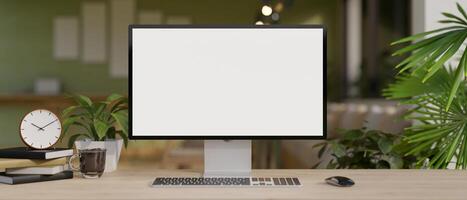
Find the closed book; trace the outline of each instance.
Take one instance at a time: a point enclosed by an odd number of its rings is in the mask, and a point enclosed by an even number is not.
[[[0,173],[0,183],[11,184],[9,185],[28,183],[38,182],[49,181],[66,179],[70,179],[73,178],[73,172],[71,171],[65,171],[52,175],[13,175],[5,174],[4,172]]]
[[[62,158],[51,159],[47,160],[27,159],[22,159],[4,158],[0,158],[0,169],[12,168],[31,167],[38,167],[49,166],[64,165],[68,162],[66,157],[62,157]]]
[[[50,159],[64,157],[73,155],[73,150],[71,149],[60,148],[48,149],[41,150],[33,149],[25,147],[14,147],[16,148],[12,148],[2,149],[0,151],[0,158],[8,158],[29,159]]]
[[[47,175],[51,175],[59,173],[64,171],[67,168],[63,165],[61,165],[59,166],[40,167],[36,167],[16,168],[10,168],[6,169],[5,173],[8,174],[32,174]]]

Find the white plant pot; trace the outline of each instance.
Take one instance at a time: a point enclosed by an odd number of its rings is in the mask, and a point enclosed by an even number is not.
[[[83,140],[79,140],[75,141],[75,145],[77,150],[84,149],[88,149],[99,148],[106,149],[106,155],[105,168],[104,172],[111,172],[116,171],[119,160],[121,151],[123,144],[123,140],[121,139],[110,139],[112,140],[101,141]]]

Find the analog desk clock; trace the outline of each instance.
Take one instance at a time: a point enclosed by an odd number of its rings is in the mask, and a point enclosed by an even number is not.
[[[52,112],[48,110],[43,109],[39,109],[30,112],[25,115],[22,120],[20,126],[20,136],[22,140],[25,144],[31,148],[36,149],[47,149],[51,147],[58,142],[61,135],[62,129],[61,123],[57,115]]]

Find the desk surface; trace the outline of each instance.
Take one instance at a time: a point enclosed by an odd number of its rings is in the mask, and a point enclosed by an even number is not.
[[[18,185],[6,185],[0,184],[0,199],[45,199],[49,200],[54,199],[169,199],[372,199],[437,199],[467,199],[467,171],[445,170],[253,170],[253,176],[298,176],[303,183],[303,187],[297,188],[167,188],[161,189],[148,187],[155,176],[199,176],[199,173],[186,171],[172,171],[149,169],[143,170],[138,169],[130,170],[126,169],[104,175],[101,179],[89,179],[77,178],[66,180]],[[323,182],[325,178],[334,175],[341,175],[353,178],[357,184],[352,187],[341,188],[328,185]]]

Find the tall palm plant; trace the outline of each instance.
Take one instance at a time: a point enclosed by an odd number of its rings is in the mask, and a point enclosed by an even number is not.
[[[446,168],[455,157],[456,168],[467,169],[467,83],[466,79],[467,73],[467,52],[463,44],[467,37],[467,14],[461,6],[456,4],[461,16],[457,16],[449,13],[442,13],[447,19],[439,21],[450,26],[414,35],[392,43],[394,45],[409,42],[413,43],[395,52],[394,56],[410,53],[408,57],[395,67],[400,71],[396,78],[396,83],[390,85],[383,93],[387,97],[393,99],[403,99],[402,103],[414,105],[405,118],[419,122],[405,130],[405,148],[408,155],[416,155],[422,158],[418,161],[419,166],[425,165],[430,168]],[[453,67],[446,64],[457,54],[461,55],[458,65]]]

